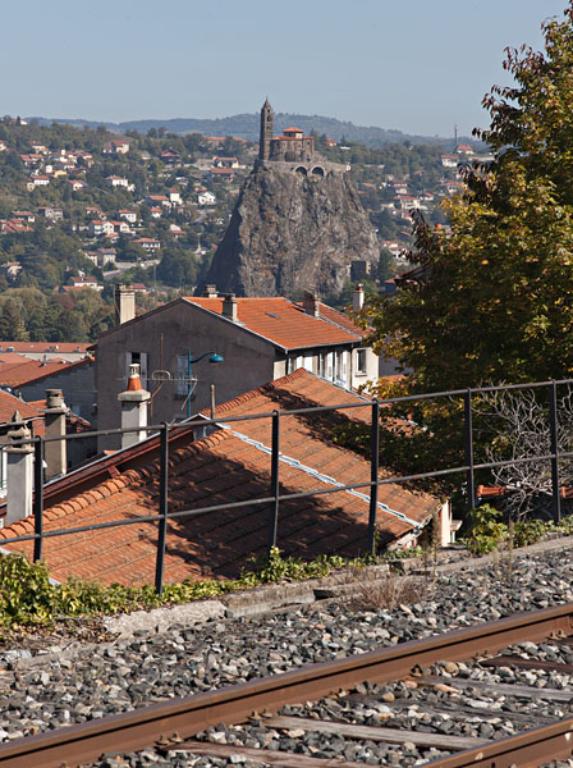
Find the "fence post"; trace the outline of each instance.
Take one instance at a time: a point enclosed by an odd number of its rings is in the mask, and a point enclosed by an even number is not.
[[[554,380],[549,386],[549,405],[550,427],[550,453],[552,454],[551,463],[552,495],[554,520],[558,525],[561,520],[560,476],[559,469],[559,452],[558,429],[557,383]]]
[[[473,424],[472,401],[472,391],[469,387],[464,395],[464,436],[465,458],[465,463],[468,468],[466,478],[469,509],[473,509],[476,505],[475,486],[474,460],[473,441]]]
[[[368,551],[372,556],[376,556],[376,535],[378,492],[379,454],[380,449],[379,426],[379,422],[380,408],[378,399],[373,399],[371,409],[371,425],[370,448],[371,456],[370,467],[371,471],[370,476],[371,483],[370,490],[369,518],[368,525]]]
[[[34,447],[34,531],[35,535],[33,551],[33,561],[36,562],[42,559],[43,541],[43,505],[44,501],[43,497],[44,493],[43,472],[44,450],[44,442],[41,437],[36,440]]]
[[[271,510],[271,516],[269,530],[269,557],[272,549],[277,546],[279,511],[279,495],[280,491],[279,476],[279,469],[280,465],[279,461],[280,451],[280,415],[278,410],[274,410],[272,414],[272,434],[271,475],[271,482],[270,495],[274,497],[274,501]]]
[[[161,594],[163,589],[164,565],[168,508],[168,485],[169,479],[168,475],[169,465],[169,426],[165,421],[161,427],[160,438],[160,468],[159,511],[161,518],[158,524],[158,536],[156,564],[155,587],[157,594]]]

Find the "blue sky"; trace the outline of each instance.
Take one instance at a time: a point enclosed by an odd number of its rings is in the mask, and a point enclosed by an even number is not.
[[[3,6],[3,32],[0,50],[0,114],[42,115],[116,121],[141,118],[216,117],[257,110],[267,94],[276,111],[321,114],[413,133],[451,135],[456,122],[462,134],[488,121],[480,106],[482,96],[493,83],[506,82],[501,67],[504,46],[525,43],[541,46],[540,22],[563,11],[567,0],[283,0],[61,0],[26,0]]]

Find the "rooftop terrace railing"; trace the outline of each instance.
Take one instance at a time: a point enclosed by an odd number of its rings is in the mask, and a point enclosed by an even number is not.
[[[316,406],[216,418],[197,417],[197,420],[149,425],[144,428],[151,438],[159,436],[160,467],[158,513],[74,527],[43,530],[44,499],[44,451],[46,443],[64,440],[69,441],[94,437],[141,433],[142,427],[96,430],[56,437],[34,437],[10,442],[11,446],[34,444],[34,533],[2,539],[2,545],[33,541],[33,561],[42,560],[45,539],[144,523],[158,523],[155,574],[155,590],[161,594],[164,584],[165,554],[168,521],[172,519],[192,518],[224,510],[241,510],[247,507],[268,505],[268,549],[277,546],[281,503],[367,488],[369,497],[368,532],[368,552],[375,555],[379,487],[388,484],[401,484],[465,473],[468,508],[476,507],[476,471],[544,461],[550,462],[553,518],[557,524],[561,521],[560,460],[573,458],[573,451],[560,451],[558,441],[558,386],[573,385],[573,378],[511,385],[500,385],[417,394],[385,399],[364,400],[360,402]],[[271,421],[271,445],[268,451],[272,461],[268,496],[210,505],[192,509],[169,511],[169,438],[180,430],[196,432],[225,425],[264,419]],[[280,493],[281,422],[295,416],[346,411],[355,409],[370,409],[370,480],[349,484],[337,484],[330,488],[317,487],[305,492]],[[464,464],[427,472],[387,477],[379,477],[380,433],[380,409],[387,406],[454,397],[463,397]],[[547,391],[550,452],[504,460],[476,463],[474,450],[473,397],[498,392],[542,389]]]

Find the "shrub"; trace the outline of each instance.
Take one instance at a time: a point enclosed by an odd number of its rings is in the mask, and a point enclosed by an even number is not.
[[[265,584],[327,576],[334,570],[350,565],[358,567],[370,562],[370,558],[350,560],[337,556],[322,556],[310,562],[291,557],[283,558],[278,548],[273,548],[269,556],[252,569],[243,573],[239,579],[227,580],[206,579],[165,585],[161,595],[157,594],[152,586],[132,587],[115,584],[108,586],[72,579],[62,584],[51,583],[45,564],[41,563],[32,564],[21,554],[0,555],[0,625],[7,628],[34,624],[47,626],[59,618],[109,614],[179,604],[201,599],[212,598],[241,589],[246,589]]]
[[[471,554],[480,555],[486,554],[494,550],[507,538],[508,532],[508,527],[500,520],[502,513],[491,505],[485,504],[472,510],[470,514],[470,529],[466,539],[466,544]]]

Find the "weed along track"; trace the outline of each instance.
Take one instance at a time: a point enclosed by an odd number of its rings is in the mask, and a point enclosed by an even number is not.
[[[12,741],[0,747],[1,768],[57,768],[90,764],[115,765],[101,760],[103,753],[127,754],[152,749],[157,757],[155,765],[178,764],[179,759],[205,756],[204,766],[226,764],[226,760],[263,765],[298,766],[418,765],[433,760],[437,768],[469,766],[504,768],[514,765],[538,766],[573,755],[573,719],[569,707],[573,694],[573,603],[567,603],[369,652],[322,663],[193,696],[158,703],[128,712]],[[141,761],[116,764],[152,765]]]

